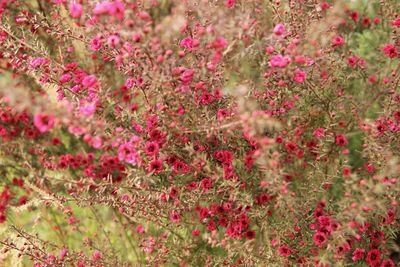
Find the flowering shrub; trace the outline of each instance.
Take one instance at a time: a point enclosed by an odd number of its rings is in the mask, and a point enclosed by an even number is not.
[[[395,0],[348,1],[186,0],[104,0],[92,1],[70,0],[0,0],[0,108],[0,237],[2,266],[248,266],[396,266],[400,257],[399,203],[400,143],[400,27],[399,2]]]

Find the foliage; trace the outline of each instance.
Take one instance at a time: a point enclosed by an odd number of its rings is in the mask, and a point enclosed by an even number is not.
[[[83,1],[79,0],[0,0],[0,241],[2,266],[354,266],[396,266],[400,253],[399,213],[400,133],[400,31],[399,2],[395,0],[278,1],[256,0],[150,0],[146,1],[126,0]]]

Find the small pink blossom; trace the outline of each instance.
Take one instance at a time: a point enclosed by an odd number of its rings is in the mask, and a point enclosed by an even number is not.
[[[60,251],[59,258],[60,260],[64,260],[62,259],[67,255],[68,251],[68,250],[64,248]]]
[[[95,104],[97,103],[87,103],[87,104],[80,107],[79,110],[81,113],[88,117],[92,116],[96,110],[97,105]]]
[[[226,0],[226,2],[225,3],[228,8],[233,8],[236,2],[236,0]]]
[[[133,144],[134,143],[128,142],[119,146],[118,153],[118,159],[122,161],[124,161],[133,165],[137,165],[139,162],[139,155],[136,150]]]
[[[100,252],[99,251],[95,251],[92,256],[92,260],[95,261],[99,260],[102,256]]]
[[[290,57],[286,56],[278,55],[273,55],[269,61],[269,66],[275,68],[275,67],[282,68],[286,67],[291,61]]]
[[[91,142],[91,146],[94,148],[99,149],[102,147],[103,143],[102,139],[100,139],[102,138],[98,136],[93,138],[92,137],[90,144]]]
[[[181,215],[176,211],[171,211],[170,214],[170,218],[172,222],[180,222],[181,220]]]
[[[68,83],[72,78],[71,74],[67,73],[66,73],[62,75],[61,74],[60,81],[61,84]]]
[[[184,48],[185,48],[190,51],[199,45],[200,41],[189,36],[185,38],[180,42],[180,46]]]
[[[344,44],[345,40],[344,38],[338,35],[336,37],[335,35],[332,39],[332,42],[333,46],[342,46]]]
[[[110,2],[112,1],[105,1],[96,4],[92,12],[96,15],[103,15],[107,14],[111,16],[113,16],[120,20],[124,19],[125,10],[125,6],[123,2],[117,0],[117,1]]]
[[[39,57],[37,58],[33,58],[30,62],[29,66],[34,69],[35,69],[43,65],[48,65],[50,61],[48,59]]]
[[[284,25],[280,23],[281,24],[277,24],[274,28],[273,31],[275,35],[280,36],[285,32],[285,27]]]
[[[145,233],[144,232],[145,230],[143,226],[142,225],[138,225],[136,228],[136,232],[139,234]]]
[[[109,36],[107,41],[108,45],[112,47],[117,47],[115,46],[119,45],[120,41],[120,39],[118,35],[112,34],[114,35],[111,35]]]
[[[318,128],[313,132],[313,136],[314,135],[316,139],[321,139],[324,135],[326,130],[323,128]]]
[[[81,4],[75,3],[70,3],[69,6],[69,10],[70,16],[74,18],[78,18],[81,17],[83,10],[83,8]]]
[[[82,84],[83,88],[90,88],[94,86],[96,84],[97,80],[96,76],[94,75],[89,75],[85,77],[84,77],[82,81]]]
[[[39,113],[34,116],[34,124],[41,133],[43,133],[47,132],[54,127],[54,116],[42,113]]]
[[[194,75],[194,70],[192,69],[188,69],[186,70],[181,74],[180,79],[183,83],[189,83],[192,79]]]
[[[297,83],[304,83],[304,82],[306,78],[306,73],[303,71],[297,68],[294,73],[293,80],[294,81]]]
[[[101,38],[99,37],[94,37],[90,42],[90,46],[93,51],[97,51],[100,50],[103,44]]]

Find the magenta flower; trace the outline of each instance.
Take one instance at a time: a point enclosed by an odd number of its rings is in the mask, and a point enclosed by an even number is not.
[[[97,51],[101,48],[103,43],[102,42],[101,38],[99,37],[94,37],[90,42],[90,47],[93,51]]]
[[[67,73],[66,73],[62,75],[61,74],[60,81],[61,84],[68,83],[72,78],[71,74]]]
[[[74,18],[78,18],[81,17],[83,10],[83,8],[81,4],[75,3],[70,3],[69,6],[69,10],[70,16]]]
[[[170,214],[170,218],[172,222],[180,222],[181,220],[181,215],[176,211],[171,211]]]
[[[118,158],[120,161],[124,161],[133,165],[135,165],[139,163],[139,155],[134,147],[133,143],[129,142],[128,142],[119,146],[118,153]]]
[[[284,25],[280,23],[281,24],[277,24],[274,28],[273,30],[274,34],[278,35],[278,36],[282,35],[285,31],[285,27]]]
[[[385,54],[391,58],[397,57],[398,56],[398,52],[396,46],[395,46],[392,44],[386,44],[383,49],[384,54]]]
[[[325,129],[323,128],[317,128],[313,133],[313,134],[316,139],[320,139],[324,136],[325,132]]]
[[[277,67],[279,68],[283,68],[287,66],[291,61],[290,57],[286,56],[278,55],[273,55],[269,61],[269,66],[273,68]]]
[[[189,83],[192,79],[194,74],[194,70],[192,69],[188,69],[186,70],[181,74],[180,79],[183,83]]]
[[[189,36],[185,38],[180,42],[180,46],[189,50],[190,51],[194,48],[198,46],[200,42],[198,42],[200,41]]]
[[[291,255],[291,251],[289,247],[285,245],[284,245],[280,247],[279,250],[279,255],[283,257],[287,257]]]
[[[94,75],[89,75],[85,77],[84,77],[82,81],[82,84],[83,88],[90,88],[94,86],[96,84],[97,80],[96,76]]]
[[[333,46],[342,46],[344,44],[345,40],[342,36],[336,35],[338,36],[334,36],[332,39],[332,42]]]
[[[297,83],[304,83],[304,82],[306,78],[306,73],[303,71],[297,68],[294,73],[293,80],[294,81]]]
[[[54,122],[55,124],[54,117],[54,116],[42,113],[39,113],[34,116],[34,124],[41,133],[43,133],[47,132],[54,127]]]

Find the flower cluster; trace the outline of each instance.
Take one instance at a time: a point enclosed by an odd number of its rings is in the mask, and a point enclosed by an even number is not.
[[[400,20],[397,0],[345,1],[291,1],[233,0],[203,1],[157,0],[142,1],[122,0],[0,0],[0,176],[0,231],[1,265],[54,266],[360,266],[395,267],[399,260],[400,92]]]

